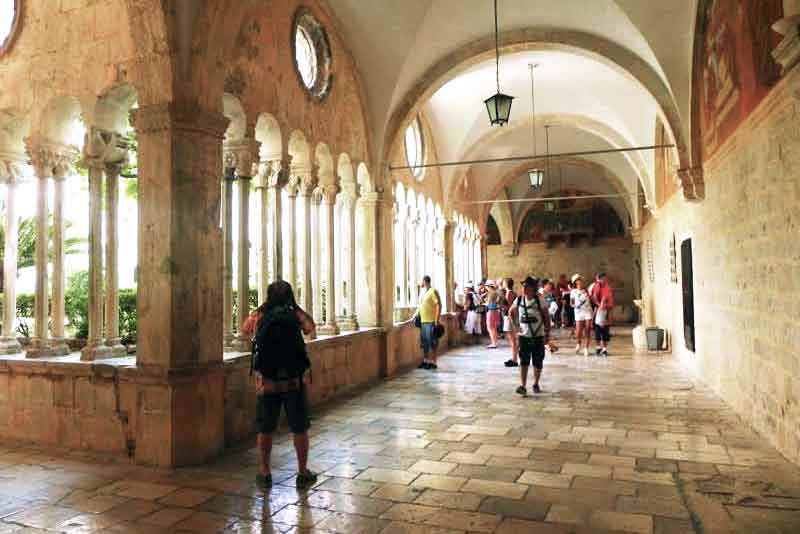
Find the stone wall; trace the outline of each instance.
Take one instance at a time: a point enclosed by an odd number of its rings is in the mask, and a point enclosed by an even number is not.
[[[563,273],[569,277],[576,272],[590,279],[595,272],[604,271],[610,276],[615,290],[616,304],[625,308],[625,315],[631,310],[634,284],[634,262],[632,241],[628,238],[609,238],[598,242],[594,247],[580,241],[575,247],[568,247],[562,243],[556,244],[553,248],[549,248],[543,243],[522,243],[516,256],[505,256],[503,245],[492,245],[487,247],[488,257],[488,278],[511,277],[518,283],[530,274],[540,277],[556,278]]]
[[[642,231],[643,292],[646,322],[666,328],[671,333],[672,350],[695,375],[708,384],[750,424],[789,459],[800,464],[800,267],[800,217],[797,210],[800,200],[800,100],[794,99],[785,80],[776,88],[704,168],[706,199],[699,203],[686,203],[680,194],[672,196]],[[696,351],[692,352],[685,347],[682,310],[680,242],[687,237],[692,239],[694,284]],[[677,244],[678,283],[671,282],[669,244],[674,234]]]
[[[245,441],[253,435],[255,388],[250,372],[250,356],[226,357],[221,368],[217,367],[201,379],[207,381],[224,380],[224,399],[212,393],[223,388],[204,387],[191,377],[175,377],[165,386],[163,380],[151,377],[132,365],[111,364],[21,359],[17,357],[0,359],[0,438],[51,446],[133,455],[140,464],[168,465],[173,447],[184,446],[222,449]],[[316,340],[308,344],[313,382],[309,389],[309,400],[313,407],[320,405],[416,366],[422,360],[418,331],[410,321],[392,327],[388,332],[376,328]],[[172,443],[159,425],[147,426],[155,414],[170,414],[170,404],[179,413],[190,404],[181,399],[184,384],[206,392],[202,397],[206,406],[197,412],[212,413],[211,405],[224,403],[224,432],[218,432],[210,425],[201,425],[193,431],[179,432],[178,436],[196,443]],[[441,344],[443,350],[457,343],[460,337],[454,315],[445,315],[446,335]],[[204,449],[197,459],[199,463],[209,452]]]

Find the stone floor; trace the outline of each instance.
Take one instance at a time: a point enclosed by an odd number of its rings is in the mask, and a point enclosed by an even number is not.
[[[458,533],[468,532],[531,533],[800,533],[800,472],[748,429],[710,390],[690,381],[669,356],[631,355],[629,336],[617,336],[610,359],[571,355],[565,350],[547,359],[542,394],[523,398],[514,394],[516,372],[502,367],[506,349],[462,348],[443,357],[439,372],[418,371],[396,378],[315,415],[312,466],[324,474],[314,489],[299,493],[293,486],[294,455],[285,435],[277,442],[273,462],[277,485],[265,494],[252,483],[256,460],[255,450],[232,453],[212,465],[170,472],[137,467],[96,455],[5,444],[0,449],[0,533],[69,532],[330,532],[363,534]]]

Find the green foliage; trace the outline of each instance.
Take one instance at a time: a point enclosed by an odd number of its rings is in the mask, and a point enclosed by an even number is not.
[[[258,293],[257,289],[251,289],[249,293],[249,311],[255,310],[260,304],[258,301]],[[238,291],[233,291],[232,295],[233,307],[233,316],[235,319],[238,315]]]
[[[138,323],[137,306],[137,289],[122,289],[119,293],[120,317],[120,333],[123,345],[129,345],[136,344],[137,340]]]
[[[69,277],[65,294],[65,312],[69,325],[73,332],[74,337],[80,339],[84,339],[88,337],[88,327],[89,329],[88,312],[89,276],[88,271],[79,271]]]
[[[18,240],[18,269],[29,267],[35,265],[35,246],[36,238],[35,217],[30,217],[21,220],[19,225]],[[66,238],[64,244],[65,255],[68,255],[81,253],[80,245],[86,242],[86,239],[80,238]],[[4,226],[0,224],[0,264],[3,260],[5,247],[5,241]],[[49,216],[49,236],[52,241],[54,229],[52,222],[52,215]],[[65,221],[65,233],[73,224],[69,221]],[[53,261],[52,249],[49,256],[49,260]]]

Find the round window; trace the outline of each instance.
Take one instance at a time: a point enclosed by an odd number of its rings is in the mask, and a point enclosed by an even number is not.
[[[419,119],[417,116],[408,127],[405,132],[404,141],[406,157],[408,166],[412,167],[412,173],[417,180],[421,180],[424,172],[424,168],[420,166],[424,164],[424,144]]]
[[[21,4],[22,0],[2,0],[0,3],[0,57],[10,49],[18,29],[21,9]]]
[[[329,44],[326,32],[322,26],[312,14],[306,8],[301,8],[295,17],[293,45],[295,65],[301,84],[316,98],[321,99],[329,92],[331,80],[331,57]]]

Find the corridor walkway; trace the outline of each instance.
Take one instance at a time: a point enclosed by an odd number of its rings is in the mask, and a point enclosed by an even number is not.
[[[800,533],[800,473],[748,429],[707,389],[690,381],[668,356],[625,354],[631,338],[618,336],[609,359],[575,356],[564,350],[547,360],[541,396],[521,398],[514,393],[516,373],[501,366],[508,352],[480,347],[457,349],[442,359],[439,372],[414,371],[316,414],[311,466],[325,475],[313,490],[300,494],[292,487],[294,455],[285,436],[274,449],[275,487],[266,494],[254,486],[255,450],[229,454],[214,465],[168,472],[136,467],[105,457],[4,444],[0,450],[0,533],[21,532],[254,532],[427,533],[499,532],[504,533],[635,532],[659,534],[685,533]]]

